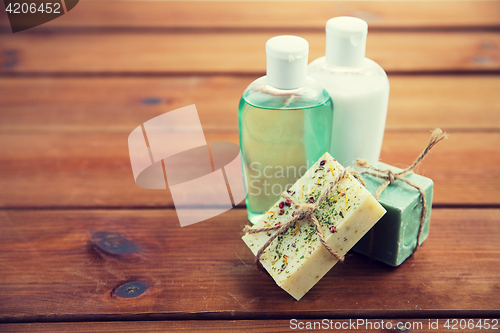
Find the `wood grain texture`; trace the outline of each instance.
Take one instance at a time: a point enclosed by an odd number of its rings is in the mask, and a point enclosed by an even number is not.
[[[0,332],[234,332],[290,332],[290,318],[305,320],[373,318],[429,323],[426,318],[500,318],[500,264],[500,100],[498,96],[500,64],[500,1],[236,1],[81,1],[69,14],[26,32],[11,34],[5,12],[0,9],[0,282]],[[351,253],[344,264],[336,266],[298,303],[253,264],[253,257],[240,238],[247,220],[244,205],[199,224],[180,229],[169,190],[144,190],[134,184],[126,140],[131,130],[148,119],[183,106],[196,103],[207,141],[237,142],[237,105],[242,92],[251,81],[265,73],[264,45],[268,38],[281,34],[297,34],[310,42],[310,61],[324,54],[326,19],[343,14],[364,18],[370,26],[366,55],[381,64],[390,73],[391,97],[381,160],[399,167],[409,166],[427,143],[432,127],[442,127],[451,137],[436,147],[416,172],[434,179],[435,188],[430,237],[400,268],[392,268]],[[98,243],[96,232],[117,232],[130,241],[132,253],[125,255],[110,254],[101,247],[119,245],[116,240]],[[138,280],[149,287],[141,296],[126,299],[118,296],[119,286]],[[439,332],[448,331],[441,319]],[[426,326],[411,331],[426,331]]]
[[[246,210],[234,209],[202,223],[180,229],[174,210],[28,210],[1,210],[0,215],[0,279],[2,283],[0,309],[0,321],[82,321],[134,319],[138,320],[161,319],[236,319],[339,318],[431,318],[436,316],[491,317],[500,315],[499,285],[500,263],[500,229],[498,209],[435,209],[432,213],[431,234],[421,248],[400,267],[392,268],[356,254],[349,255],[344,264],[337,265],[299,303],[274,284],[272,279],[253,264],[254,256],[241,240],[241,230],[246,221]],[[138,250],[130,256],[110,256],[97,251],[91,240],[92,233],[98,231],[117,232],[137,245]],[[114,287],[128,281],[144,281],[150,288],[139,297],[126,299],[111,296]]]
[[[0,52],[4,55],[0,63],[0,73],[57,73],[64,74],[89,73],[98,74],[109,73],[122,74],[126,73],[147,74],[198,73],[247,73],[261,75],[265,74],[265,42],[274,35],[291,33],[285,30],[277,32],[239,32],[217,33],[208,32],[146,33],[123,34],[119,33],[83,34],[1,34]],[[500,35],[493,32],[374,32],[368,37],[366,56],[379,63],[387,72],[420,72],[425,71],[439,72],[498,71],[500,67],[500,55],[495,45],[500,45]],[[324,32],[306,32],[298,34],[308,40],[310,45],[309,59],[312,60],[324,55],[325,37]]]
[[[48,24],[35,28],[39,31],[50,29],[71,27],[124,28],[215,28],[233,29],[238,28],[267,28],[314,29],[323,30],[327,20],[335,16],[355,16],[365,19],[372,28],[406,28],[457,27],[463,28],[478,27],[498,27],[500,23],[498,16],[500,7],[497,1],[405,1],[401,2],[387,1],[337,1],[333,2],[319,1],[297,1],[289,2],[285,5],[280,1],[185,1],[90,1],[86,0],[79,3],[75,10]],[[4,27],[8,25],[5,13],[1,11],[0,21]]]
[[[293,319],[287,320],[194,320],[170,321],[96,322],[48,323],[0,324],[0,330],[5,333],[12,332],[48,332],[52,333],[63,332],[107,332],[187,332],[253,332],[272,333],[289,332],[293,330],[304,330],[308,327],[318,330],[333,331],[340,331],[348,333],[364,332],[375,333],[389,332],[391,325],[394,332],[398,325],[407,331],[422,331],[429,330],[429,324],[432,328],[432,332],[439,333],[450,333],[450,328],[445,327],[446,319],[431,319],[427,318],[419,319],[366,319],[358,324],[356,319],[349,320],[324,318],[312,320],[303,319],[294,321]],[[473,325],[478,324],[479,319],[463,318],[456,318],[459,327],[461,321],[464,328],[469,324]],[[491,328],[492,318],[488,322]],[[484,321],[480,322],[484,327]],[[385,328],[375,329],[381,326]],[[337,330],[334,329],[337,324]]]
[[[186,77],[146,78],[0,78],[0,130],[4,132],[22,131],[39,132],[126,132],[144,122],[163,113],[188,105],[196,104],[204,130],[212,132],[237,131],[237,107],[242,93],[257,76],[234,77],[230,76],[190,76]],[[500,77],[496,76],[389,76],[391,89],[386,130],[429,130],[436,127],[458,130],[485,130],[500,129],[500,100],[498,96]]]
[[[0,155],[0,207],[172,207],[172,201],[169,191],[140,189],[134,182],[130,164],[127,142],[128,133],[85,134],[68,132],[56,134],[44,133],[31,134],[27,133],[7,134],[0,135],[1,148]],[[434,205],[500,205],[500,168],[500,146],[494,143],[500,142],[500,133],[450,132],[450,139],[436,146],[416,172],[434,180]],[[410,166],[429,141],[430,132],[425,131],[417,132],[386,132],[381,157],[383,162],[400,167]],[[206,132],[207,141],[224,141],[238,143],[237,132]]]

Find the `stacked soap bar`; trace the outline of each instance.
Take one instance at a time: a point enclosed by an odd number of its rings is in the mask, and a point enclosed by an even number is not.
[[[333,255],[324,248],[320,241],[313,222],[307,219],[303,219],[275,239],[267,248],[259,260],[278,285],[298,300],[304,296],[338,261]],[[348,174],[333,188],[314,214],[320,223],[325,240],[340,256],[344,256],[352,247],[384,214],[385,210],[370,193],[352,175]],[[327,188],[344,170],[342,166],[326,152],[287,192],[299,203],[314,203]],[[290,220],[295,213],[295,207],[281,197],[258,222],[251,229],[263,228],[283,224]],[[242,238],[255,255],[276,230],[258,233],[248,233]]]
[[[417,245],[417,239],[421,221],[422,199],[419,191],[414,187],[401,180],[396,180],[393,184],[387,187],[379,197],[379,201],[387,211],[374,228],[373,243],[370,242],[370,232],[366,235],[354,246],[353,250],[393,266],[398,266],[413,253]],[[422,232],[419,245],[428,237],[433,193],[433,180],[416,174],[410,174],[404,177],[424,190],[427,204]],[[362,174],[366,187],[371,193],[375,193],[385,180],[371,175]],[[381,162],[374,166],[380,169],[388,169],[394,172],[398,172],[402,170]]]

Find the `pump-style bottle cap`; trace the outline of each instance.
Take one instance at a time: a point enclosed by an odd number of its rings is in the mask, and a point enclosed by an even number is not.
[[[325,54],[327,63],[333,66],[348,67],[360,67],[365,56],[366,40],[368,25],[364,20],[358,18],[342,16],[333,18],[327,21],[326,28],[326,50]]]
[[[274,37],[268,40],[266,44],[267,64],[267,83],[275,88],[284,89],[295,89],[304,86],[306,81],[309,46],[308,42],[303,38],[295,36],[284,35]]]

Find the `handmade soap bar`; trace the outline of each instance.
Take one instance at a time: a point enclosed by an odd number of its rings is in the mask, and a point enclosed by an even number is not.
[[[316,284],[338,261],[321,243],[314,224],[311,219],[302,219],[293,225],[285,232],[272,241],[261,256],[260,261],[279,286],[289,293],[298,300]],[[348,172],[330,191],[314,213],[321,226],[321,230],[328,245],[342,257],[380,218],[386,212],[376,199]],[[314,204],[344,170],[342,166],[326,152],[288,191],[293,201],[300,204],[309,203]],[[269,210],[251,229],[256,229],[285,224],[290,221],[297,211],[293,203],[281,197]],[[242,238],[255,255],[276,231],[272,230],[255,233],[248,233]]]
[[[368,233],[354,246],[353,250],[393,266],[398,266],[413,253],[416,247],[421,218],[422,202],[420,192],[414,187],[401,180],[396,179],[394,183],[386,188],[379,197],[379,201],[387,212],[374,227],[373,242],[370,246],[370,233]],[[423,189],[427,204],[422,233],[420,237],[419,245],[428,237],[433,191],[433,180],[413,173],[404,177]],[[373,195],[382,184],[386,180],[370,175],[362,174],[366,187]],[[376,166],[380,169],[389,169],[395,173],[402,170],[380,162]]]

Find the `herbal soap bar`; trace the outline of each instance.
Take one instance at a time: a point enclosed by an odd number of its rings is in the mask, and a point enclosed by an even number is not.
[[[353,250],[393,266],[398,266],[406,260],[415,250],[421,221],[422,199],[419,191],[405,182],[397,179],[380,194],[379,201],[387,211],[374,228],[373,242],[370,246],[370,232],[366,235],[354,246]],[[420,237],[420,244],[428,237],[433,191],[433,180],[416,174],[410,174],[404,177],[424,190],[427,208],[425,213],[422,233]],[[362,174],[366,187],[371,193],[375,193],[385,180],[371,175]],[[397,172],[402,170],[379,162],[376,167]]]
[[[260,258],[260,262],[278,285],[299,301],[338,261],[320,242],[314,223],[309,219],[302,219],[272,241]],[[321,227],[322,232],[327,243],[340,256],[344,256],[361,238],[384,214],[385,210],[370,193],[348,172],[330,191],[314,213]],[[343,167],[326,152],[288,191],[291,197],[298,203],[315,203],[321,195],[344,171]],[[251,229],[258,229],[287,223],[297,213],[291,201],[280,198],[261,219],[257,221]],[[267,242],[276,230],[253,233],[248,233],[242,238],[254,254]]]

